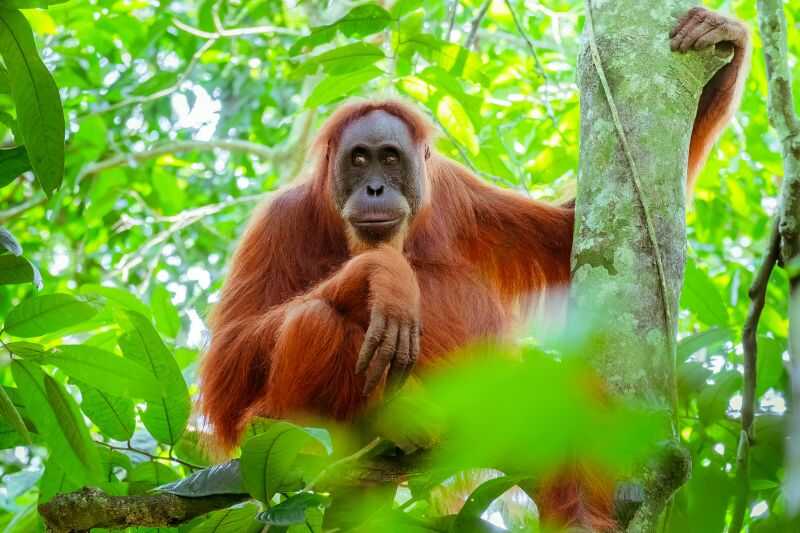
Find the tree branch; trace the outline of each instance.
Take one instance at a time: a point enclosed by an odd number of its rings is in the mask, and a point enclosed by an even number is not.
[[[765,304],[765,298],[771,272],[778,260],[780,252],[780,236],[777,222],[775,223],[771,235],[766,256],[749,290],[751,302],[743,330],[742,341],[744,352],[744,378],[743,399],[741,413],[741,429],[737,453],[737,468],[736,475],[737,493],[729,533],[738,533],[741,529],[747,508],[749,489],[749,451],[754,442],[753,424],[756,399],[755,395],[757,376],[756,372],[757,362],[757,330],[760,317]]]
[[[797,263],[800,256],[800,120],[795,112],[793,103],[791,71],[789,67],[787,45],[787,26],[782,0],[758,0],[758,20],[767,71],[769,119],[781,142],[784,172],[778,220],[778,224],[781,240],[781,258],[790,275],[789,322],[789,351],[792,363],[791,377],[793,405],[789,412],[789,425],[792,438],[788,440],[786,461],[787,469],[784,491],[790,514],[796,514],[800,509],[800,277],[797,273]]]
[[[197,150],[207,150],[218,149],[233,152],[241,152],[253,154],[263,159],[272,159],[284,153],[261,144],[237,139],[218,139],[207,141],[179,141],[163,144],[144,151],[121,154],[96,163],[88,165],[82,169],[76,178],[77,185],[86,177],[108,169],[128,164],[133,164],[156,158],[162,155]]]
[[[221,494],[197,497],[189,497],[168,493],[160,493],[138,496],[111,496],[100,490],[92,488],[84,488],[78,491],[57,495],[46,503],[39,505],[39,512],[51,533],[72,533],[102,527],[112,529],[134,526],[167,527],[184,523],[197,516],[213,511],[226,508],[250,498],[245,494]],[[327,490],[339,487],[365,487],[400,483],[423,471],[427,465],[429,452],[422,450],[412,454],[395,457],[376,457],[363,460],[363,456],[373,450],[378,443],[374,441],[357,453],[333,464],[312,482],[320,490]],[[353,465],[354,460],[360,461]]]
[[[87,487],[75,492],[57,495],[48,502],[39,505],[38,510],[48,530],[53,533],[67,533],[88,531],[94,528],[106,528],[115,529],[133,526],[154,527],[168,527],[184,523],[200,515],[216,510],[226,508],[249,498],[249,495],[217,495],[198,498],[189,498],[167,493],[135,496],[111,496],[98,489]]]

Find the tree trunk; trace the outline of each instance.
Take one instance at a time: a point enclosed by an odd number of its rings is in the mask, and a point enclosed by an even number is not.
[[[693,4],[682,0],[588,0],[583,49],[579,57],[578,80],[581,93],[581,146],[572,265],[571,323],[591,321],[592,331],[603,333],[591,346],[590,359],[615,393],[645,402],[664,415],[665,430],[677,440],[674,422],[676,326],[685,255],[685,187],[690,136],[702,87],[730,57],[721,57],[715,49],[683,54],[670,51],[668,34],[678,20]],[[686,453],[667,453],[657,466],[636,475],[644,481],[645,499],[628,530],[653,531],[668,500],[687,477],[690,466]]]

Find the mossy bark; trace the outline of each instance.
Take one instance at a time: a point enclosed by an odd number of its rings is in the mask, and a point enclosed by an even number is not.
[[[715,49],[680,54],[670,51],[669,34],[680,16],[695,4],[681,0],[591,0],[591,16],[587,16],[586,27],[592,24],[599,56],[629,149],[627,154],[591,52],[589,31],[584,32],[584,43],[579,59],[578,80],[581,93],[581,145],[572,266],[571,320],[591,321],[598,342],[593,343],[588,356],[614,392],[626,398],[643,401],[664,415],[666,432],[670,429],[675,395],[675,349],[676,323],[685,256],[685,187],[690,136],[702,88],[730,57]],[[641,475],[641,479],[676,479],[676,487],[645,487],[645,501],[630,527],[639,532],[654,529],[665,503],[686,477],[661,472]],[[656,239],[664,272],[661,278],[648,226]],[[663,466],[686,470],[686,465],[669,465]],[[635,174],[641,186],[640,192],[635,185]]]

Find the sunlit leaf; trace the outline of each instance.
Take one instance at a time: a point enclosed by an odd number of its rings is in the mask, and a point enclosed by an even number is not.
[[[8,70],[17,74],[9,77],[11,93],[16,105],[18,126],[22,141],[26,148],[31,166],[38,181],[49,196],[61,185],[64,171],[64,141],[65,123],[59,93],[51,75],[39,57],[29,23],[19,11],[0,7],[0,49],[0,53]]]
[[[278,422],[273,425],[265,432],[249,439],[245,442],[242,450],[241,465],[245,487],[252,496],[267,503],[278,490],[289,474],[300,450],[312,438],[299,427],[286,422]]]
[[[67,294],[51,294],[38,296],[24,300],[10,311],[5,319],[5,331],[12,335],[19,337],[35,337],[86,321],[94,316],[97,311],[93,306],[87,303]],[[6,256],[0,256],[1,261]]]
[[[191,407],[187,385],[172,354],[166,346],[149,320],[139,313],[127,311],[123,327],[127,332],[119,339],[119,344],[125,356],[149,369],[161,382],[163,397],[156,401],[148,401],[146,409],[142,414],[142,420],[150,433],[161,442],[169,444],[176,443],[184,431],[191,411]]]

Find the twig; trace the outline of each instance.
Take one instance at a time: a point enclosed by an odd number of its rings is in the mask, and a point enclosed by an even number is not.
[[[95,528],[119,529],[131,526],[162,527],[175,526],[212,511],[229,507],[244,500],[249,499],[249,495],[217,495],[198,498],[183,497],[167,493],[136,496],[111,496],[98,489],[85,487],[79,491],[58,495],[49,501],[38,506],[38,510],[49,531],[53,533],[67,533],[88,531]]]
[[[295,36],[300,35],[299,31],[293,30],[286,28],[268,25],[264,25],[249,27],[230,29],[218,28],[216,32],[209,32],[185,23],[175,18],[173,25],[185,32],[206,39],[235,38],[244,36],[264,34],[277,34]]]
[[[43,194],[37,194],[37,195],[24,202],[3,211],[0,211],[0,225],[22,214],[29,210],[47,202],[47,197]]]
[[[179,89],[184,82],[188,79],[197,63],[203,54],[211,48],[217,42],[217,38],[211,38],[202,45],[193,55],[183,71],[173,85],[148,95],[136,96],[111,105],[105,108],[94,111],[88,114],[98,115],[102,114],[129,106],[149,102],[170,95]]]
[[[448,24],[448,28],[445,37],[445,41],[450,41],[451,35],[454,28],[455,21],[458,7],[459,3],[459,0],[452,0]]]
[[[178,463],[192,470],[199,470],[204,468],[204,467],[187,462],[170,455],[170,457],[162,457],[134,447],[128,443],[127,446],[116,446],[106,442],[100,441],[95,441],[95,443],[106,447],[112,450],[123,451],[127,451],[147,457],[152,460]]]
[[[470,50],[474,45],[480,25],[487,12],[489,7],[491,4],[491,0],[486,0],[473,20],[471,24],[470,32],[465,42],[464,49]]]
[[[115,271],[118,275],[127,276],[128,271],[142,261],[142,257],[151,249],[168,240],[171,236],[195,223],[203,218],[219,212],[227,208],[238,204],[256,202],[265,198],[269,193],[243,196],[229,200],[188,210],[176,215],[159,219],[159,221],[170,222],[171,226],[158,234],[143,246],[139,247],[136,251],[121,258]]]
[[[757,330],[760,317],[765,304],[766,291],[771,273],[778,260],[780,252],[780,235],[777,221],[774,223],[766,255],[749,290],[750,306],[743,330],[742,341],[744,352],[744,376],[743,399],[741,413],[741,428],[737,453],[737,469],[736,474],[737,492],[732,519],[729,528],[729,533],[738,533],[742,527],[747,507],[749,490],[749,452],[754,442],[753,424],[755,407],[755,395],[757,376],[756,372],[757,362]]]
[[[99,162],[88,165],[81,170],[76,178],[76,184],[80,184],[84,178],[102,171],[119,166],[148,160],[170,153],[177,153],[198,150],[209,150],[218,149],[233,152],[241,152],[253,154],[263,159],[272,159],[284,153],[264,145],[247,141],[235,139],[218,139],[207,141],[178,141],[159,145],[147,150],[118,155]]]

